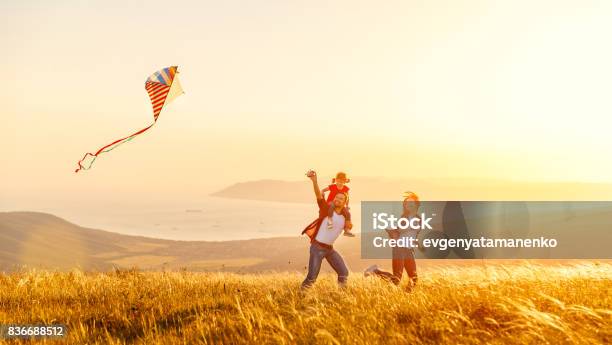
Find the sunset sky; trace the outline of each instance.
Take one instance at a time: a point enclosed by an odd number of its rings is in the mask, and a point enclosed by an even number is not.
[[[12,199],[104,200],[145,197],[194,198],[236,182],[268,178],[299,181],[308,168],[320,169],[322,175],[344,170],[353,176],[491,178],[536,181],[612,182],[611,137],[612,93],[612,1],[244,1],[3,1],[0,5],[0,66],[3,72],[0,138],[0,197],[7,206]],[[92,170],[75,174],[76,163],[83,155],[151,123],[151,107],[143,81],[157,69],[178,64],[181,82],[186,94],[167,106],[154,129],[97,160]]]

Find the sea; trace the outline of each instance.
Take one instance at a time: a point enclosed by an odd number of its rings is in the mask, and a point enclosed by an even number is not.
[[[314,200],[311,204],[305,203],[290,203],[234,199],[214,197],[207,197],[191,202],[150,205],[145,207],[140,203],[128,204],[94,203],[42,205],[30,207],[21,207],[9,211],[38,211],[52,214],[80,226],[130,235],[185,241],[221,241],[276,237],[299,236],[303,228],[318,216],[318,210]]]

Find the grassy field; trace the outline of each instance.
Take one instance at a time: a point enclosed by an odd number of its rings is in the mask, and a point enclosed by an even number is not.
[[[303,294],[298,288],[303,274],[285,274],[239,275],[226,273],[150,272],[125,271],[105,273],[27,271],[0,275],[0,324],[17,323],[66,323],[69,329],[66,343],[79,344],[109,343],[114,344],[226,344],[249,343],[294,344],[394,344],[415,343],[438,344],[475,343],[514,344],[544,343],[555,344],[583,344],[612,343],[612,265],[608,263],[586,263],[569,266],[519,265],[481,265],[435,268],[421,273],[418,287],[408,294],[404,285],[397,287],[375,278],[366,278],[354,273],[346,290],[338,288],[333,275],[323,275],[312,289]]]

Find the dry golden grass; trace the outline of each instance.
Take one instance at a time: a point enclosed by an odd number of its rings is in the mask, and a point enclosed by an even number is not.
[[[612,265],[604,262],[567,266],[520,265],[504,266],[480,266],[435,268],[421,274],[418,287],[410,293],[375,278],[364,278],[355,272],[347,289],[338,289],[332,275],[323,275],[311,290],[302,294],[298,288],[303,275],[278,273],[258,275],[175,272],[143,273],[135,271],[125,271],[105,274],[101,273],[29,271],[0,275],[0,323],[66,323],[70,329],[66,341],[73,344],[107,343],[112,344],[221,344],[257,343],[288,344],[324,343],[337,344],[402,344],[409,343],[446,344],[494,343],[499,344],[562,343],[587,344],[612,342]]]

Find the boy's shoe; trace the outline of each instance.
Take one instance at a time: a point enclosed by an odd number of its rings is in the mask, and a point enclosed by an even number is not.
[[[373,265],[369,267],[364,271],[364,276],[367,277],[375,274],[375,271],[378,270],[378,266],[377,265]]]
[[[356,237],[354,236],[356,235],[351,232],[346,232],[345,230],[344,235],[344,236],[351,237]]]

